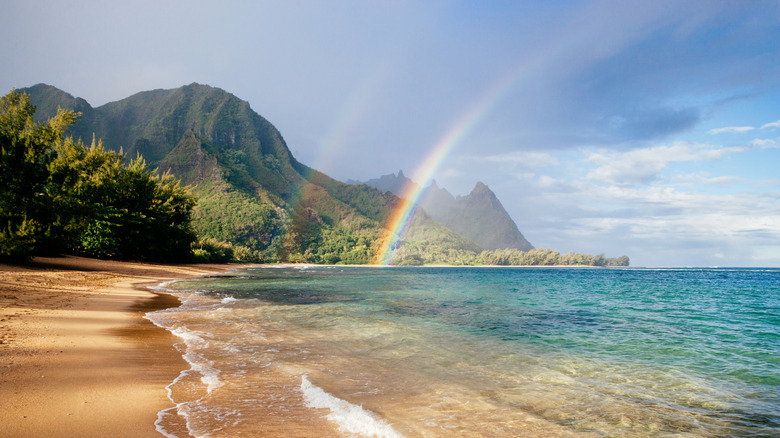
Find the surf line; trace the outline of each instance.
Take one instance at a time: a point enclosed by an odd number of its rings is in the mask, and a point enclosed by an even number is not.
[[[391,213],[386,223],[379,248],[375,256],[373,263],[377,265],[390,265],[393,253],[398,245],[400,238],[413,215],[414,209],[435,173],[448,155],[461,140],[466,137],[473,128],[478,125],[499,101],[510,91],[512,87],[526,70],[518,67],[497,81],[472,105],[457,119],[436,143],[425,159],[412,176],[412,182],[404,187],[399,204]]]

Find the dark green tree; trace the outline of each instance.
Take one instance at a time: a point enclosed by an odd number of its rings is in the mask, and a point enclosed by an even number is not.
[[[74,122],[79,114],[61,110],[48,122],[40,124],[32,120],[36,109],[30,103],[27,95],[13,91],[0,99],[0,258],[22,260],[41,253],[75,252],[91,256],[139,260],[180,261],[189,260],[191,253],[190,245],[196,238],[189,221],[196,200],[169,174],[159,175],[148,166],[140,156],[126,165],[123,154],[105,150],[99,142],[86,149],[81,141],[64,137],[65,129]]]
[[[57,146],[57,157],[50,165],[49,193],[58,212],[56,219],[57,233],[66,249],[94,257],[167,261],[183,261],[188,258],[195,235],[190,223],[191,212],[195,204],[194,198],[169,174],[157,175],[140,156],[125,166],[123,154],[105,150],[100,142],[87,148],[81,142],[67,138]]]
[[[36,108],[30,104],[28,95],[12,91],[0,99],[0,258],[6,259],[25,260],[42,247],[46,239],[54,212],[45,190],[48,180],[47,166],[55,158],[54,143],[61,139],[67,126],[75,121],[77,114],[69,111],[59,110],[57,115],[44,124],[38,124],[32,119]]]

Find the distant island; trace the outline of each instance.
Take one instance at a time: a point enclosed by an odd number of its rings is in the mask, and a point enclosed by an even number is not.
[[[52,86],[40,84],[4,95],[0,108],[3,145],[0,204],[0,259],[21,259],[40,254],[65,253],[104,258],[157,261],[352,264],[371,264],[386,235],[386,224],[392,212],[404,202],[399,196],[398,186],[410,182],[401,172],[362,183],[342,183],[295,160],[276,127],[251,109],[248,103],[223,90],[195,83],[175,89],[147,91],[94,108],[86,102]],[[492,191],[480,182],[469,195],[455,197],[434,183],[429,187],[392,252],[391,265],[557,265],[628,266],[629,259],[537,249],[526,240]]]

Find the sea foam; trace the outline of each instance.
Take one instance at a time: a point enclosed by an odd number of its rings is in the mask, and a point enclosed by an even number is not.
[[[184,420],[188,431],[188,435],[199,438],[205,435],[195,433],[190,412],[192,406],[201,400],[176,402],[173,395],[173,388],[183,380],[194,374],[200,375],[200,380],[206,387],[207,394],[211,394],[214,390],[224,385],[219,377],[220,371],[214,367],[212,362],[196,351],[205,349],[209,347],[209,343],[204,333],[191,330],[183,326],[173,326],[167,318],[168,314],[190,308],[195,304],[192,300],[183,299],[180,308],[169,308],[147,313],[144,317],[156,325],[167,330],[182,340],[185,346],[185,351],[181,357],[190,365],[190,369],[182,370],[179,374],[166,388],[168,397],[176,406],[159,411],[155,423],[155,430],[167,438],[180,438],[166,427],[171,420],[168,418],[178,416]],[[167,282],[150,289],[158,291],[171,292],[167,287],[171,282]]]
[[[201,375],[201,380],[207,387],[207,393],[212,393],[210,392],[223,385],[219,378],[220,371],[213,367],[213,363],[202,355],[192,350],[199,349],[203,349],[208,347],[208,342],[199,333],[183,327],[178,327],[170,331],[175,335],[183,339],[187,347],[187,351],[182,357],[190,364],[191,370],[196,372]],[[181,375],[177,380],[182,377]]]
[[[340,430],[347,433],[384,438],[404,437],[392,428],[389,424],[372,413],[358,406],[336,397],[326,392],[309,381],[305,374],[302,378],[301,388],[307,406],[315,408],[322,408],[331,410],[327,418],[337,424]]]

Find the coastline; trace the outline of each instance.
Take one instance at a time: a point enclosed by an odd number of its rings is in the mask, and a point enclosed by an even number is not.
[[[96,260],[71,256],[52,258],[37,257],[28,265],[0,265],[0,423],[6,437],[68,436],[97,437],[107,436],[160,437],[155,426],[158,411],[173,407],[165,388],[188,365],[174,347],[175,336],[142,317],[149,311],[178,306],[178,299],[170,295],[150,292],[143,287],[167,281],[232,270],[234,265],[174,265]]]

